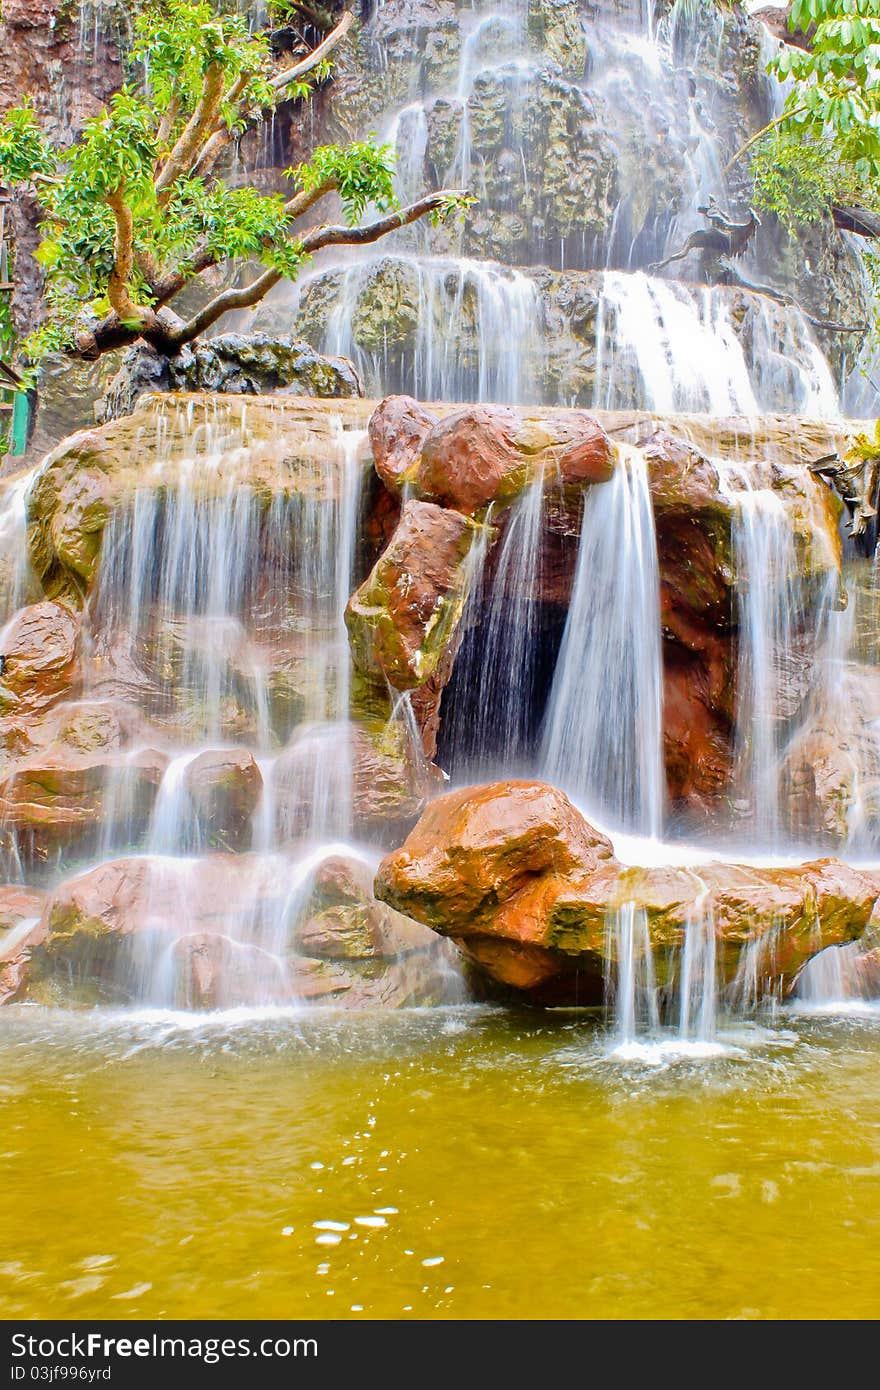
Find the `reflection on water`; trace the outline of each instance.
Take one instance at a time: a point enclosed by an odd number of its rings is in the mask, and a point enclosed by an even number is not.
[[[540,1016],[468,1007],[356,1017],[273,1009],[193,1016],[168,1013],[52,1015],[36,1009],[9,1009],[0,1032],[0,1230],[0,1317],[300,1316],[338,1318],[869,1317],[880,1309],[880,1125],[880,1029],[878,1016],[819,1018],[786,1012],[776,1021],[721,1029],[711,1051],[676,1035],[623,1056],[591,1015],[561,1012]],[[84,1199],[86,1177],[100,1200]]]

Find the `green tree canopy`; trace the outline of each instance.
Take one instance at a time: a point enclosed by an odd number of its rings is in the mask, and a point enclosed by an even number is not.
[[[25,347],[32,360],[57,349],[91,358],[141,337],[170,355],[211,327],[224,312],[256,304],[282,277],[295,278],[311,255],[327,245],[369,243],[425,215],[445,217],[467,205],[466,194],[440,190],[401,209],[394,195],[392,150],[374,140],[316,148],[308,161],[288,170],[289,196],[226,185],[222,165],[231,143],[283,101],[306,98],[329,73],[329,56],[351,27],[353,17],[346,12],[308,56],[283,66],[273,58],[267,36],[250,32],[243,15],[217,13],[207,0],[151,0],[135,17],[134,77],[66,150],[56,146],[42,132],[28,106],[11,111],[0,124],[0,176],[10,186],[31,186],[38,196],[42,219],[38,257],[46,272],[47,320]],[[229,261],[253,261],[259,272],[244,287],[222,290],[187,318],[171,307],[183,288],[212,268]],[[342,224],[321,223],[299,231],[302,219],[330,194],[342,201]],[[383,215],[363,226],[360,221],[370,206]]]
[[[806,47],[784,45],[770,64],[770,72],[789,85],[782,114],[744,148],[754,147],[752,167],[758,204],[775,212],[789,229],[798,223],[817,221],[839,207],[863,208],[868,212],[880,212],[880,0],[793,0],[788,17],[789,28]]]

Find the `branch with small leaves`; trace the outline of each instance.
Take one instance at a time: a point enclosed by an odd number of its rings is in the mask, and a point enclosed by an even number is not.
[[[59,149],[42,133],[28,107],[9,112],[0,124],[0,178],[12,186],[29,186],[39,199],[43,217],[38,257],[46,273],[46,322],[26,347],[31,360],[58,349],[93,358],[141,337],[169,355],[201,335],[230,309],[254,306],[281,278],[295,279],[310,256],[327,245],[366,245],[422,217],[446,218],[465,213],[472,200],[465,191],[439,190],[400,209],[394,192],[393,150],[371,138],[344,146],[324,145],[288,173],[294,188],[289,198],[248,187],[228,188],[221,174],[221,157],[231,142],[282,101],[308,99],[314,82],[326,77],[331,55],[351,31],[354,18],[346,11],[310,53],[279,69],[265,35],[251,34],[242,15],[216,13],[207,0],[157,0],[138,13],[133,58],[142,67],[142,81],[121,89],[68,150]],[[257,274],[242,288],[223,291],[187,320],[174,313],[173,301],[187,285],[214,267],[239,264],[256,266]],[[342,220],[299,231],[298,224],[331,194],[341,206]],[[363,225],[370,208],[380,215]]]

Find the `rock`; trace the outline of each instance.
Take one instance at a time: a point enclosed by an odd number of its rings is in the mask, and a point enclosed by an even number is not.
[[[282,395],[241,398],[195,394],[144,397],[133,414],[69,437],[52,450],[38,470],[27,497],[28,550],[33,568],[46,594],[79,607],[98,573],[104,528],[111,514],[128,508],[143,494],[147,474],[158,495],[179,482],[183,472],[205,497],[246,484],[256,506],[265,510],[296,495],[313,501],[332,501],[345,485],[339,427],[357,432],[366,426],[371,410],[357,399],[325,401]],[[208,431],[220,456],[210,468],[192,468],[202,432]],[[349,433],[357,442],[356,466],[372,474],[367,441]]]
[[[544,419],[522,418],[505,407],[471,406],[448,415],[433,427],[425,438],[415,482],[419,495],[469,515],[482,511],[489,503],[507,504],[536,476],[553,468],[564,483],[607,482],[613,471],[612,445],[600,424],[592,417],[571,412],[549,412]]]
[[[346,618],[354,661],[363,671],[384,676],[396,690],[414,689],[430,679],[453,639],[466,599],[469,585],[468,556],[477,533],[475,524],[461,514],[430,503],[410,500],[404,506],[391,542],[346,607]]]
[[[825,836],[829,844],[842,843],[859,854],[872,853],[880,823],[880,747],[876,738],[880,719],[880,670],[855,662],[839,662],[832,682],[816,683],[802,724],[788,745],[780,771],[792,833]]]
[[[219,842],[229,848],[240,847],[249,843],[253,817],[263,792],[263,781],[258,765],[250,752],[244,749],[207,750],[187,765],[182,782],[190,798],[203,837],[212,845]]]
[[[65,604],[43,601],[20,610],[3,631],[0,673],[0,712],[7,715],[31,717],[51,705],[63,691],[72,695],[76,689],[75,675],[80,618]]]
[[[0,833],[4,839],[13,838],[18,857],[37,863],[55,852],[94,850],[104,834],[111,840],[115,834],[133,838],[145,832],[168,760],[164,753],[148,748],[126,753],[102,750],[77,754],[65,745],[55,745],[22,759],[0,781]]]
[[[420,496],[469,515],[482,510],[492,501],[508,502],[524,488],[533,473],[529,459],[516,448],[520,424],[515,412],[502,407],[473,406],[455,412],[434,426],[425,439],[415,482]]]
[[[562,876],[590,871],[614,856],[610,840],[590,827],[563,793],[543,783],[511,781],[451,791],[430,803],[402,848],[382,861],[375,882],[376,897],[446,935],[448,923],[467,924],[466,934],[482,934],[481,926],[493,923],[497,909],[541,875]]]
[[[592,828],[561,793],[541,783],[506,782],[450,793],[430,805],[400,850],[383,859],[374,882],[377,897],[450,938],[491,978],[537,1002],[582,1003],[600,1000],[608,956],[614,951],[609,918],[628,903],[646,916],[658,983],[672,993],[688,924],[701,919],[715,933],[719,980],[752,1003],[749,992],[789,994],[806,962],[822,948],[858,939],[870,919],[879,888],[869,877],[833,859],[781,870],[703,863],[696,868],[625,868],[614,859],[611,843]]]
[[[323,826],[331,833],[348,834],[348,816],[357,838],[388,843],[388,838],[411,826],[424,806],[434,780],[419,751],[411,747],[404,731],[398,723],[380,724],[369,723],[303,726],[283,753],[275,761],[271,781],[272,797],[278,813],[281,838],[295,840],[314,835],[316,826]]]
[[[374,899],[364,864],[334,856],[311,867],[279,856],[215,854],[202,859],[133,859],[109,861],[60,885],[46,901],[40,922],[20,944],[13,960],[4,963],[0,944],[0,1002],[22,999],[57,1002],[145,999],[190,1008],[215,1008],[264,1003],[332,1002],[348,1008],[424,1003],[443,998],[454,978],[447,944]]]
[[[425,438],[437,421],[437,417],[418,402],[407,396],[390,396],[383,400],[370,418],[369,434],[376,470],[385,485],[393,492],[400,492],[404,485],[413,480],[421,454],[421,449]]]
[[[17,884],[0,885],[0,951],[5,950],[5,938],[24,921],[39,920],[46,896],[42,890]]]
[[[528,30],[531,37],[555,59],[566,76],[581,80],[585,73],[587,57],[587,44],[577,0],[530,0],[528,7]]]
[[[167,358],[145,343],[138,343],[126,352],[121,367],[94,411],[99,425],[132,413],[142,395],[158,392],[210,392],[236,395],[283,394],[329,398],[363,396],[363,386],[353,364],[345,358],[327,357],[290,335],[228,333],[183,349],[175,359]]]

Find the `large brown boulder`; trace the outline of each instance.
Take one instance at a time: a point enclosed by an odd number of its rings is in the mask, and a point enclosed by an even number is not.
[[[366,472],[370,465],[368,444],[361,432],[369,419],[369,407],[356,398],[326,401],[277,395],[239,397],[193,393],[142,397],[132,415],[71,435],[50,452],[38,470],[27,498],[28,545],[31,562],[46,594],[79,603],[94,582],[99,566],[104,529],[112,513],[131,505],[148,484],[161,491],[178,483],[183,474],[206,497],[246,486],[258,506],[266,508],[294,494],[319,501],[332,501],[348,484],[349,462]],[[207,431],[216,451],[212,465],[203,470],[195,465]],[[355,458],[345,462],[343,444],[353,443]]]
[[[371,416],[369,424],[369,436],[376,471],[384,484],[392,492],[400,492],[404,485],[413,481],[419,464],[423,442],[437,421],[435,414],[409,396],[391,396],[384,399]]]
[[[348,605],[346,618],[354,660],[363,671],[383,676],[398,690],[414,689],[430,679],[453,639],[468,593],[469,570],[466,562],[477,532],[475,524],[461,514],[430,503],[411,500],[405,504],[392,540]]]
[[[688,925],[700,920],[715,934],[719,981],[747,996],[749,990],[789,993],[805,963],[821,949],[855,940],[865,930],[878,895],[875,882],[839,861],[826,860],[793,868],[765,869],[714,863],[691,868],[630,868],[616,862],[610,842],[592,828],[561,793],[543,784],[515,782],[453,792],[432,803],[402,847],[381,863],[375,881],[376,896],[451,939],[494,980],[540,1002],[583,1003],[600,1000],[613,934],[608,931],[616,911],[630,904],[645,915],[659,984],[673,988]]]
[[[614,468],[613,448],[603,428],[595,419],[579,412],[554,412],[540,418],[522,417],[510,409],[497,406],[469,406],[443,418],[425,437],[414,482],[419,495],[473,516],[492,503],[507,504],[537,475],[554,476],[563,483],[580,484],[608,481]]]
[[[432,801],[400,850],[386,857],[378,869],[376,896],[445,935],[451,923],[462,926],[465,935],[491,934],[498,909],[539,878],[561,879],[593,870],[614,857],[611,841],[588,825],[563,792],[539,782],[511,781],[456,790]]]

